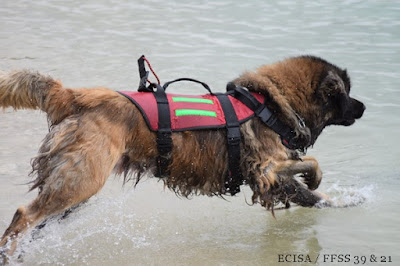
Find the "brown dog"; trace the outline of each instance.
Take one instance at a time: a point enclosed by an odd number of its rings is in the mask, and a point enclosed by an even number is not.
[[[50,131],[45,138],[37,156],[32,163],[36,178],[30,190],[38,188],[38,197],[27,206],[18,208],[10,225],[3,235],[0,244],[4,259],[15,251],[19,237],[45,219],[60,213],[88,199],[99,191],[113,170],[118,174],[124,174],[126,180],[134,178],[138,181],[144,173],[155,171],[158,153],[155,133],[150,131],[138,109],[126,98],[114,91],[105,88],[83,89],[65,89],[60,82],[39,73],[24,70],[0,74],[0,107],[39,109],[46,112],[51,123]],[[306,147],[312,145],[324,128],[329,125],[351,125],[364,114],[365,106],[357,100],[349,97],[350,81],[346,71],[319,58],[308,56],[302,56],[261,67],[254,72],[248,72],[233,81],[251,91],[263,93],[267,100],[267,107],[275,113],[277,117],[296,132],[296,139]],[[284,148],[278,135],[266,126],[256,117],[241,125],[240,129],[242,137],[240,169],[245,182],[253,191],[252,202],[270,208],[280,201],[288,205],[290,201],[303,206],[314,206],[322,201],[329,207],[330,201],[323,194],[314,191],[319,185],[322,175],[316,160],[311,157],[299,157],[299,152]],[[184,196],[193,194],[216,195],[226,195],[224,180],[228,170],[228,160],[225,130],[180,131],[172,134],[173,146],[169,168],[169,176],[163,179],[167,187]],[[297,174],[302,174],[303,183],[293,177]]]

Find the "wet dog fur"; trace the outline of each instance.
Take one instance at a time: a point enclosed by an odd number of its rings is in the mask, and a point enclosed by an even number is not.
[[[35,179],[30,189],[38,189],[38,195],[30,204],[18,208],[11,223],[1,238],[0,249],[5,264],[7,256],[12,255],[16,248],[18,239],[30,228],[34,227],[47,218],[61,213],[87,200],[101,189],[109,175],[113,172],[124,176],[124,182],[133,179],[137,183],[145,173],[153,173],[156,168],[157,149],[155,133],[150,131],[138,109],[126,98],[114,91],[101,87],[90,89],[74,89],[64,88],[60,81],[34,71],[21,70],[0,73],[0,107],[19,109],[39,109],[47,113],[50,124],[50,131],[44,139],[37,156],[32,163]],[[285,123],[296,131],[297,141],[307,148],[313,145],[324,128],[329,125],[340,125],[349,126],[362,116],[365,108],[364,104],[350,96],[350,80],[346,71],[320,58],[309,56],[301,56],[285,60],[274,64],[262,66],[253,72],[246,72],[232,82],[265,95],[268,107]],[[287,205],[291,202],[307,207],[332,205],[328,197],[316,191],[323,176],[316,159],[285,148],[281,143],[280,137],[256,118],[241,124],[241,169],[245,185],[249,185],[253,192],[252,201],[270,209],[279,201]],[[225,195],[224,179],[228,170],[228,160],[225,130],[202,130],[172,133],[173,145],[169,170],[170,176],[163,179],[167,187],[181,195]],[[297,180],[294,175],[301,175],[302,181]],[[305,127],[300,126],[304,121]]]

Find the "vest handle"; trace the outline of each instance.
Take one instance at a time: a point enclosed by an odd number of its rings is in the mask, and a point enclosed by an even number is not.
[[[179,78],[165,83],[163,86],[164,90],[166,90],[168,86],[172,83],[178,82],[181,81],[189,81],[201,84],[212,96],[213,94],[210,88],[206,83],[190,78]]]

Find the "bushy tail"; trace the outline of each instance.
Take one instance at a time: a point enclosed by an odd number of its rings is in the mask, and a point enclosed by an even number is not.
[[[0,107],[6,108],[7,107],[12,107],[15,109],[40,109],[43,111],[47,112],[46,107],[46,99],[49,92],[52,88],[56,88],[61,89],[61,83],[46,75],[40,74],[39,72],[26,70],[17,70],[19,71],[5,72],[0,72]]]

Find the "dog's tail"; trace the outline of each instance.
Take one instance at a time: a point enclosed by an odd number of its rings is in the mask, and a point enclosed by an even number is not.
[[[47,75],[44,75],[36,71],[24,70],[17,70],[10,72],[0,72],[0,107],[11,107],[15,109],[39,109],[45,112],[49,115],[50,120],[55,121],[62,117],[66,116],[70,112],[71,104],[70,98],[73,98],[71,90],[63,88],[61,82]]]
[[[44,75],[34,71],[24,70],[17,70],[19,71],[5,72],[0,72],[0,106],[5,108],[8,107],[12,107],[15,109],[41,109],[42,111],[46,111],[46,99],[49,91],[55,87],[61,87],[61,84],[49,76]]]

